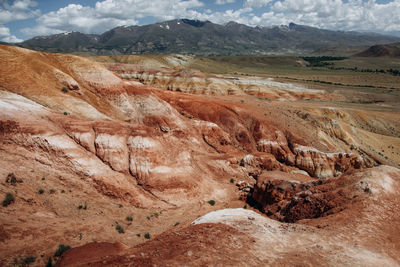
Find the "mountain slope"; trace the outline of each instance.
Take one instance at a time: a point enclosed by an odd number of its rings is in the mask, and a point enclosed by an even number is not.
[[[206,55],[229,55],[252,54],[285,53],[309,53],[315,50],[333,46],[355,46],[380,44],[400,41],[400,38],[373,34],[363,34],[355,32],[347,32],[324,30],[292,23],[287,26],[265,27],[252,27],[233,22],[223,25],[215,24],[209,21],[203,21],[182,19],[141,26],[123,26],[112,29],[100,35],[89,35],[78,33],[69,33],[38,37],[22,42],[20,46],[27,48],[43,51],[70,52],[86,52],[94,54],[127,54],[150,53],[176,53]]]
[[[360,53],[356,54],[356,56],[365,57],[400,57],[400,43],[392,43],[394,44],[378,45],[372,46]]]

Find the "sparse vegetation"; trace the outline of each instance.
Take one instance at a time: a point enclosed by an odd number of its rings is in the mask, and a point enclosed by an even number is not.
[[[4,200],[3,199],[2,206],[5,207],[9,205],[13,202],[14,202],[15,199],[13,194],[9,193],[7,193]]]
[[[144,236],[146,239],[150,239],[151,237],[149,233],[145,233]]]
[[[54,257],[58,257],[62,255],[62,254],[72,248],[68,245],[60,244],[54,255]]]
[[[131,216],[127,216],[126,219],[128,221],[133,221],[133,218]]]
[[[214,201],[216,200],[209,200],[208,203],[212,206],[214,206],[216,202]]]
[[[88,210],[87,209],[87,204],[85,201],[84,205],[80,204],[78,207],[78,209]]]
[[[333,65],[333,63],[325,62],[328,61],[337,61],[347,59],[346,57],[342,57],[324,56],[319,56],[315,57],[303,57],[301,58],[309,63],[308,67],[323,67],[331,65]]]
[[[32,256],[29,256],[23,259],[23,266],[27,266],[27,265],[29,266],[30,264],[35,262],[36,261],[36,257]]]
[[[64,115],[68,115],[68,113],[67,112],[63,112]]]
[[[61,91],[64,93],[68,93],[69,91],[70,90],[66,87],[62,87]]]
[[[16,176],[15,177],[14,173],[9,173],[6,178],[6,183],[9,183],[13,185],[16,185],[17,181]]]
[[[180,223],[181,222],[176,222],[174,225],[174,226],[178,226]]]
[[[52,259],[50,258],[48,258],[48,260],[45,266],[46,267],[53,267]]]
[[[233,184],[235,181],[234,177],[233,179],[232,177],[230,180],[230,184],[231,182]]]
[[[38,192],[39,194],[43,194],[44,192],[44,190],[43,189],[39,189]]]
[[[116,230],[119,232],[117,233],[123,234],[121,233],[125,233],[125,232],[122,226],[117,223],[116,228]]]

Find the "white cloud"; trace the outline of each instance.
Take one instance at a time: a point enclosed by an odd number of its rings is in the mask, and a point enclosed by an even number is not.
[[[325,28],[338,30],[379,31],[396,31],[400,30],[400,0],[395,0],[381,5],[374,0],[363,1],[357,0],[341,1],[343,0],[284,0],[282,1],[276,1],[271,8],[271,11],[262,15],[260,19],[263,23],[278,22],[284,24],[291,21],[296,23]]]
[[[265,6],[271,2],[273,1],[271,0],[245,0],[244,5],[246,7],[250,7],[254,8],[252,7],[259,8]]]
[[[215,4],[220,5],[224,5],[229,3],[233,3],[236,1],[234,0],[216,0],[215,3]]]
[[[40,14],[40,10],[36,9],[36,10],[32,9],[38,4],[34,1],[28,0],[16,0],[11,2],[4,0],[0,0],[0,40],[11,43],[24,41],[14,36],[16,35],[11,34],[10,29],[3,24],[5,24],[13,21],[22,20],[35,17]]]
[[[31,9],[37,5],[38,4],[34,1],[28,0],[16,0],[11,4],[10,5],[9,1],[0,0],[0,24],[4,24],[13,21],[26,19],[35,17],[39,15],[40,14],[40,10],[36,9],[36,10]]]
[[[69,31],[79,31],[85,33],[101,33],[117,26],[128,25],[137,25],[138,19],[146,17],[152,17],[158,20],[168,20],[178,18],[194,16],[192,8],[200,7],[204,4],[198,0],[172,0],[168,1],[162,0],[121,0],[117,1],[113,0],[104,0],[96,3],[95,7],[84,6],[76,4],[71,4],[54,12],[50,12],[39,17],[37,20],[38,25],[32,28],[26,28],[21,31],[27,35],[43,35]]]
[[[0,25],[0,40],[5,42],[14,43],[20,42],[24,40],[18,38],[10,33],[10,29],[2,25]]]

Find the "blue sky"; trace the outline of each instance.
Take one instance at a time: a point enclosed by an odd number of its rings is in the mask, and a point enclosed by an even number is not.
[[[117,26],[128,25],[140,25],[180,18],[186,18],[206,20],[221,24],[234,21],[252,26],[262,26],[285,25],[291,22],[333,30],[344,30],[365,31],[400,35],[400,0],[168,0],[75,0],[71,1],[61,0],[0,0],[0,40],[10,42],[18,42],[39,35],[46,35],[70,31],[79,31],[85,33],[101,33]]]

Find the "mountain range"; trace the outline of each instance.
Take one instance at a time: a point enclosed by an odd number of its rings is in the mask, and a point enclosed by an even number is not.
[[[399,42],[400,37],[388,36],[371,33],[348,32],[327,30],[291,23],[286,26],[260,27],[252,27],[234,22],[230,22],[224,25],[215,24],[209,21],[204,21],[184,19],[179,19],[141,26],[123,26],[114,28],[99,35],[74,32],[35,37],[18,44],[22,47],[41,51],[70,53],[75,52],[82,52],[97,55],[124,54],[141,54],[145,53],[166,54],[174,53],[204,55],[249,55],[272,54],[304,54],[334,46],[367,46],[390,43]]]

